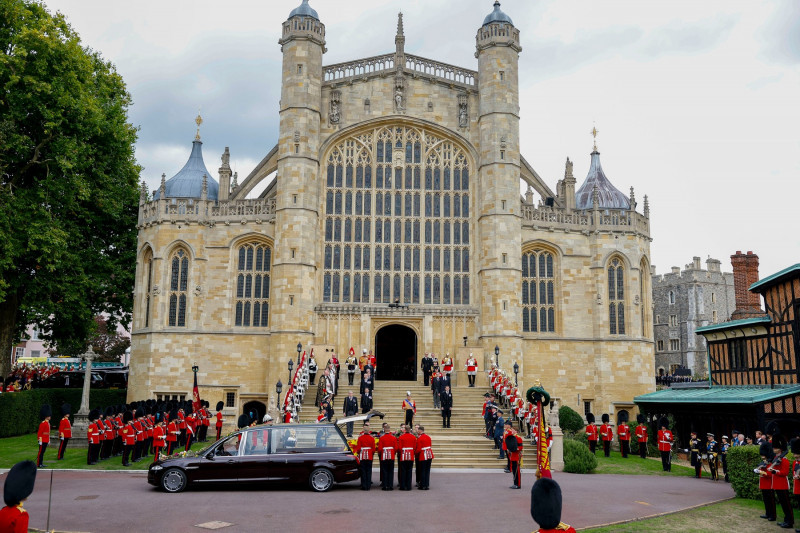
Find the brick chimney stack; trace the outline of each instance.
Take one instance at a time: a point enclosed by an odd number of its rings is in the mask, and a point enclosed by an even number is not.
[[[734,320],[763,316],[764,312],[761,308],[761,302],[759,294],[751,292],[748,290],[751,285],[759,280],[759,271],[758,273],[759,260],[758,256],[751,251],[744,254],[740,251],[730,257],[733,270],[735,297],[736,307],[730,318]]]

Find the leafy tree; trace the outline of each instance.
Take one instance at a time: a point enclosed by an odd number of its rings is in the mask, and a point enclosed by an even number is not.
[[[60,14],[51,15],[42,4],[27,0],[0,0],[0,354],[0,376],[9,372],[11,346],[23,332],[26,324],[36,323],[44,338],[62,354],[81,353],[96,327],[94,317],[102,312],[111,317],[108,326],[113,329],[117,320],[130,321],[134,276],[139,168],[133,156],[137,130],[126,120],[131,98],[113,65],[80,42],[80,38]]]
[[[96,333],[87,343],[92,346],[94,351],[98,356],[97,361],[102,362],[120,362],[120,359],[127,349],[131,344],[131,340],[129,336],[120,333],[115,329],[109,328],[109,320],[101,315],[99,315],[95,317]]]

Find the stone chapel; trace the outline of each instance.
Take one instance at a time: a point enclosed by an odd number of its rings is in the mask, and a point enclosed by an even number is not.
[[[611,413],[634,409],[633,397],[655,390],[651,288],[649,207],[646,196],[640,213],[633,192],[624,195],[605,177],[596,144],[586,161],[589,171],[579,187],[569,158],[553,190],[520,151],[518,57],[522,50],[519,30],[497,2],[476,30],[474,70],[408,54],[400,14],[393,52],[337,64],[324,65],[326,26],[306,0],[283,22],[280,41],[283,58],[278,140],[246,179],[232,174],[227,147],[215,174],[205,166],[199,129],[186,165],[150,195],[143,185],[140,203],[129,400],[190,398],[195,363],[202,398],[239,412],[248,401],[267,403],[274,398],[276,381],[287,378],[287,361],[312,348],[322,367],[333,350],[344,360],[350,348],[373,350],[378,358],[378,379],[421,380],[420,360],[425,352],[453,355],[459,372],[470,352],[478,356],[481,371],[496,361],[511,375],[516,362],[522,390],[538,379],[562,403],[580,412]]]

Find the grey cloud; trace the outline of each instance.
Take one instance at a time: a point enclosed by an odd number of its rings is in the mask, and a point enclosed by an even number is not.
[[[760,31],[760,38],[763,44],[763,55],[769,60],[786,64],[795,64],[800,63],[800,2],[792,0],[780,3],[772,15]]]

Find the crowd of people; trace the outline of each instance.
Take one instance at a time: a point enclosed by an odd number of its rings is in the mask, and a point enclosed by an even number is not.
[[[48,365],[43,363],[37,364],[18,363],[13,366],[11,371],[4,379],[0,380],[0,393],[7,393],[38,388],[40,383],[55,373],[62,371],[72,371],[72,364],[66,365],[63,369],[60,365],[52,364]]]

